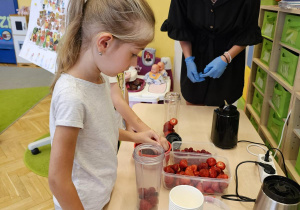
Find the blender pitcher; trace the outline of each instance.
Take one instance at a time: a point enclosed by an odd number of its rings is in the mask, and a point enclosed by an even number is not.
[[[169,92],[165,94],[164,101],[164,109],[165,107],[164,114],[165,112],[164,121],[163,131],[165,136],[166,136],[171,133],[178,133],[178,121],[180,106],[181,101],[180,94],[181,93],[173,92]]]
[[[147,209],[156,210],[158,209],[159,195],[160,188],[161,182],[161,176],[163,164],[164,154],[164,150],[159,144],[153,144],[148,143],[144,144],[141,144],[134,148],[133,156],[135,161],[136,182],[137,188],[137,210]]]

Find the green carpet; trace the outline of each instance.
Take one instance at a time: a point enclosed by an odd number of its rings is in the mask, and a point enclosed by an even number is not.
[[[28,88],[14,89],[0,90],[0,133],[1,133],[8,127],[24,114],[42,99],[49,94],[49,90],[50,91],[48,86],[44,87],[36,87]]]
[[[24,156],[24,162],[27,167],[28,168],[35,173],[39,175],[44,177],[48,177],[48,172],[50,157],[51,145],[50,144],[43,146],[39,147],[40,153],[36,155],[32,155],[30,150],[26,149]],[[38,140],[49,136],[50,135],[49,133],[36,140]]]

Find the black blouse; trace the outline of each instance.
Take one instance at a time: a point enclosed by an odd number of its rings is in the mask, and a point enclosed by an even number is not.
[[[168,18],[161,26],[161,31],[167,31],[170,38],[180,41],[190,41],[192,44],[192,55],[195,56],[195,62],[197,66],[198,72],[202,72],[207,64],[217,57],[221,55],[235,45],[243,46],[259,44],[262,40],[261,32],[258,24],[258,20],[260,5],[260,0],[219,0],[214,4],[209,0],[171,0],[171,3]],[[181,89],[183,96],[188,102],[196,104],[204,104],[214,106],[218,106],[224,103],[225,99],[228,103],[232,103],[241,97],[244,85],[245,51],[240,52],[227,67],[222,76],[218,79],[207,77],[204,82],[196,83],[192,83],[187,77],[187,72],[185,62],[182,62],[181,79]]]

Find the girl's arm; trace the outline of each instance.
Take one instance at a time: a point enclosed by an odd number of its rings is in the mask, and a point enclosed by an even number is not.
[[[56,198],[63,209],[66,210],[70,209],[82,210],[84,209],[71,178],[74,157],[77,139],[80,128],[61,126],[57,126],[53,139],[53,142],[51,148],[51,152],[49,168],[49,174],[48,179],[50,188],[53,194]]]
[[[162,136],[160,136],[142,121],[130,107],[127,102],[124,98],[122,94],[121,90],[118,85],[118,83],[111,83],[111,97],[114,105],[116,109],[121,115],[124,119],[130,131],[134,130],[135,131],[139,132],[140,133],[136,133],[125,131],[119,128],[120,132],[119,131],[120,137],[118,138],[122,141],[130,141],[138,143],[143,143],[156,141],[163,146],[163,147],[166,151],[169,147],[167,140]],[[128,99],[128,93],[126,93]]]
[[[119,112],[126,122],[126,124],[131,128],[128,128],[138,132],[150,130],[152,129],[144,123],[136,114],[130,107],[124,98],[122,94],[121,90],[118,85],[118,83],[112,83],[110,84],[111,88],[111,96],[114,106],[118,112]]]

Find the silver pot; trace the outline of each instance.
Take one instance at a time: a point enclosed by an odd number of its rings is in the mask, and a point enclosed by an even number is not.
[[[276,175],[272,175],[265,178],[263,182],[262,186],[257,198],[253,209],[256,210],[296,210],[300,204],[300,188],[299,184],[288,178],[281,176]]]

